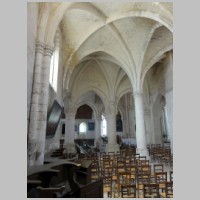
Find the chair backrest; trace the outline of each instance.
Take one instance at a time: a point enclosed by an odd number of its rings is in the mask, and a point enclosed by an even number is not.
[[[114,152],[108,152],[108,155],[114,155],[116,153]]]
[[[153,170],[154,174],[158,172],[164,172],[164,165],[162,164],[154,164],[153,166]]]
[[[149,184],[150,182],[151,175],[149,174],[139,173],[138,172],[136,176],[137,180],[137,184],[139,185],[143,184],[141,185],[145,184]]]
[[[167,181],[167,172],[157,172],[156,174],[155,172],[155,177],[156,183],[159,183],[157,184],[162,183],[166,183]]]
[[[107,176],[108,174],[113,175],[115,174],[115,171],[113,167],[111,166],[109,166],[103,169],[103,175]]]
[[[149,165],[149,160],[137,160],[137,165]]]
[[[170,182],[173,182],[173,171],[170,171]]]
[[[131,172],[123,171],[125,172],[118,172],[117,177],[118,184],[121,184],[119,185],[124,184],[128,184],[133,183],[133,180],[131,178]]]
[[[134,184],[134,179],[131,178],[131,172],[127,172],[125,171],[123,172],[119,172],[117,175],[117,187],[119,195],[121,192],[121,186],[124,185],[129,185]]]
[[[126,171],[125,165],[126,166],[124,162],[124,165],[117,165],[116,168],[116,173],[122,172]]]
[[[111,190],[112,186],[112,175],[104,175],[103,178],[103,186],[104,188],[109,187]]]
[[[171,182],[167,182],[166,185],[166,189],[165,190],[166,194],[166,198],[173,198],[173,181],[169,181]]]
[[[121,185],[121,197],[124,198],[136,198],[136,184],[132,184],[128,185]]]
[[[102,163],[102,167],[103,169],[112,165],[112,162],[109,156],[109,158],[105,157],[107,158],[103,158]]]
[[[145,174],[151,174],[151,165],[139,165],[141,166],[137,166],[137,173],[142,174],[142,173]]]
[[[125,167],[126,169],[126,171],[130,171],[135,173],[136,175],[137,171],[137,165],[134,163],[126,163]]]
[[[150,183],[152,184],[144,184],[143,190],[144,198],[160,198],[159,191],[159,185],[154,183]]]
[[[100,176],[100,170],[99,163],[97,161],[93,161],[91,165],[91,180],[97,180]]]

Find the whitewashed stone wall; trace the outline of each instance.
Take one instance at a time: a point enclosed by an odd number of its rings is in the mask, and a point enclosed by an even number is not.
[[[147,136],[148,142],[146,143],[162,143],[163,140],[161,132],[161,127],[160,118],[162,114],[162,110],[161,99],[162,95],[165,98],[166,102],[167,120],[168,124],[167,124],[171,143],[173,143],[173,71],[172,52],[169,52],[162,62],[157,64],[150,69],[147,75],[148,79],[148,83],[150,91],[150,116],[149,121],[148,123],[145,119],[146,129],[150,128],[151,136]]]
[[[166,87],[165,91],[166,105],[167,118],[169,135],[171,143],[171,147],[173,150],[173,55],[171,51],[167,56],[167,60],[165,68],[165,83]]]

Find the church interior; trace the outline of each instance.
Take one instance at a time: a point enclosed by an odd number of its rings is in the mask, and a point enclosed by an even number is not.
[[[27,9],[27,198],[173,198],[173,2],[27,2]]]

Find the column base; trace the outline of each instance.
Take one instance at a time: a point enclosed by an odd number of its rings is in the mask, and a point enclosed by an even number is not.
[[[143,149],[137,148],[136,151],[136,153],[138,153],[142,156],[146,156],[146,157],[149,161],[149,153],[147,149]]]
[[[67,153],[77,153],[76,149],[75,148],[75,144],[73,143],[65,143],[63,146],[65,149],[66,147]]]
[[[44,152],[36,152],[36,158],[35,165],[43,165],[44,163]]]
[[[36,153],[35,152],[31,154],[28,158],[28,166],[34,166],[35,164],[35,157]]]
[[[110,144],[108,143],[106,147],[106,151],[109,152],[115,152],[120,151],[119,145],[117,144]]]

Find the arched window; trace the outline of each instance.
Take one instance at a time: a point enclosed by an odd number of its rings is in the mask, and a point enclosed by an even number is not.
[[[107,137],[107,122],[104,116],[102,114],[101,128],[101,136],[105,137],[106,135]]]
[[[86,134],[87,130],[87,124],[84,122],[82,122],[79,126],[79,133],[82,134]]]
[[[55,50],[52,56],[50,66],[50,71],[49,82],[56,93],[57,91],[57,86],[58,78],[58,74],[59,58],[59,34],[57,30],[55,40]]]

